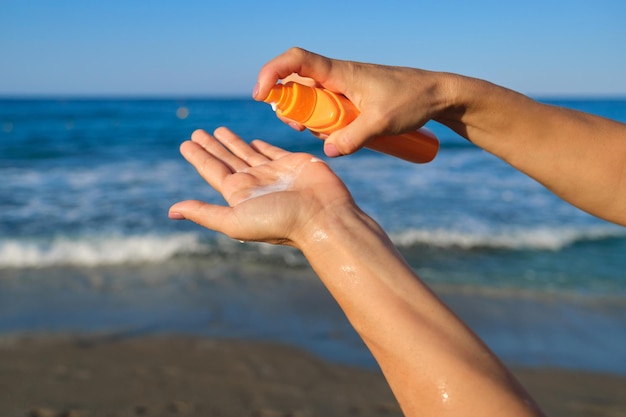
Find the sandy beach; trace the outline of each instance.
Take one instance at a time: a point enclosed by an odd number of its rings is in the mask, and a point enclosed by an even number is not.
[[[136,337],[103,334],[87,336],[3,336],[0,345],[0,415],[4,417],[175,416],[256,416],[260,417],[357,416],[401,416],[401,412],[380,372],[326,362],[298,348],[267,342],[169,335]],[[551,417],[582,416],[611,417],[626,416],[626,377],[604,374],[539,368],[514,370],[517,376]]]
[[[401,412],[382,375],[334,301],[310,270],[280,270],[268,267],[235,267],[224,264],[172,262],[165,265],[90,269],[48,269],[45,281],[38,270],[5,273],[0,285],[0,417],[248,416],[263,417],[402,416]],[[505,363],[512,364],[516,375],[550,417],[626,417],[626,375],[623,371],[623,297],[593,297],[563,294],[437,286],[437,293],[492,346]]]

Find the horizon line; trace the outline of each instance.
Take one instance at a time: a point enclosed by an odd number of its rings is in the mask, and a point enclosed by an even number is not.
[[[8,101],[13,100],[86,100],[156,100],[242,100],[247,99],[254,101],[251,94],[243,93],[208,93],[202,94],[194,93],[184,94],[162,93],[140,93],[38,93],[4,93],[0,92],[0,100]],[[626,100],[626,92],[621,93],[521,93],[533,99],[539,100],[546,99],[569,99],[573,100],[577,99],[596,100]]]

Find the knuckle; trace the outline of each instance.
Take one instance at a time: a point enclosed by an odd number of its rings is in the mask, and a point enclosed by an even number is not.
[[[296,58],[304,59],[307,55],[309,52],[302,48],[293,46],[295,47],[288,48],[290,49],[287,52],[288,55],[292,55]]]

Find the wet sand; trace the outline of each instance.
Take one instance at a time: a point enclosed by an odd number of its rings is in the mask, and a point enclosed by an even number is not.
[[[0,340],[0,416],[6,417],[175,416],[249,416],[267,417],[350,416],[400,416],[401,412],[380,372],[326,362],[300,349],[280,344],[246,340],[231,340],[184,336],[163,336],[125,337],[121,335],[93,335],[81,337],[22,336],[3,336]],[[550,416],[580,416],[613,417],[626,416],[626,376],[538,368],[514,370],[518,377]]]

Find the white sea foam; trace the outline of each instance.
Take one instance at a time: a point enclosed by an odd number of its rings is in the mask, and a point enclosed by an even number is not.
[[[93,266],[158,262],[166,260],[180,253],[195,253],[203,250],[203,245],[196,234],[183,234],[163,236],[153,235],[127,236],[87,237],[78,238],[60,237],[45,241],[40,241],[20,239],[12,239],[0,240],[0,268],[40,268],[54,266]]]
[[[491,232],[467,232],[441,229],[431,230],[419,230],[415,229],[391,235],[392,239],[396,245],[406,247],[421,244],[445,248],[457,247],[462,249],[485,248],[494,248],[516,250],[524,249],[545,250],[559,250],[580,241],[587,241],[626,237],[626,229],[610,226],[596,226],[587,228],[570,228],[566,227],[558,228],[543,227],[514,230],[502,230]]]
[[[90,236],[74,238],[66,236],[45,240],[38,240],[13,238],[0,240],[0,269],[9,268],[41,268],[59,266],[77,266],[94,267],[98,266],[163,262],[178,255],[208,254],[214,251],[228,255],[240,256],[242,250],[246,250],[246,257],[252,259],[266,260],[273,255],[290,265],[303,263],[299,255],[271,245],[231,245],[231,240],[224,238],[212,243],[204,241],[195,233],[180,233],[171,235],[157,235],[153,234],[129,236],[118,235],[102,236]],[[488,248],[510,250],[522,250],[527,249],[556,251],[578,242],[626,237],[626,229],[608,226],[598,226],[586,228],[542,228],[492,232],[464,232],[444,229],[428,230],[413,229],[391,235],[393,242],[400,247],[410,247],[416,245],[425,245],[443,248],[459,248],[465,250],[480,248]]]

